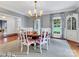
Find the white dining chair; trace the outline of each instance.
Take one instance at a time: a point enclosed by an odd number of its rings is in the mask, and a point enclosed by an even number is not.
[[[36,43],[38,43],[40,47],[40,53],[42,53],[43,44],[44,46],[45,44],[47,51],[48,49],[48,40],[46,36],[46,32],[45,31],[43,36],[41,32],[41,36],[37,41],[36,39]]]
[[[21,53],[23,51],[23,45],[27,46],[27,54],[29,54],[29,48],[31,44],[34,44],[34,47],[36,46],[36,44],[34,40],[32,40],[32,38],[29,37],[27,37],[27,33],[23,31],[20,31],[20,38],[21,38]],[[35,48],[34,49],[35,49]]]
[[[48,40],[48,44],[50,44],[51,37],[49,32],[46,32],[46,36]]]

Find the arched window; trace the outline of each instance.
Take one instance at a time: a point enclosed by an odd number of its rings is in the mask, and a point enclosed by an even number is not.
[[[70,30],[71,30],[71,16],[67,21],[67,29]]]
[[[76,18],[74,17],[72,17],[72,30],[76,30]]]

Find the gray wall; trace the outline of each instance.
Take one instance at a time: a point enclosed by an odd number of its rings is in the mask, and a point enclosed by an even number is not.
[[[15,12],[5,9],[0,7],[0,13],[2,13],[14,16],[19,17],[21,17],[22,21],[22,26],[25,27],[32,27],[32,23],[33,23],[29,17],[28,19],[28,17]]]
[[[33,20],[28,17],[25,17],[22,21],[22,26],[26,28],[27,27],[28,28],[29,27],[33,27]]]
[[[31,17],[27,19],[27,27],[33,27],[33,19],[31,19]]]
[[[49,28],[50,26],[50,15],[44,15],[40,18],[41,20],[41,27],[44,28]]]

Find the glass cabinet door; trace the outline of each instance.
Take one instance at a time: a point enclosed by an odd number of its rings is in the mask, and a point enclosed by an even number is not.
[[[78,14],[71,14],[73,15],[68,15],[66,18],[67,22],[65,23],[67,23],[66,32],[66,38],[70,40],[77,41],[78,41]]]
[[[74,17],[72,17],[72,30],[76,30],[76,18]]]
[[[76,30],[76,18],[74,17],[69,17],[69,19],[67,21],[67,30]]]
[[[67,29],[70,30],[71,30],[71,16],[67,21]]]

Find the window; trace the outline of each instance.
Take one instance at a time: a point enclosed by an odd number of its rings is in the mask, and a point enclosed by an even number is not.
[[[76,30],[76,18],[74,17],[72,17],[72,30]]]
[[[74,17],[70,17],[67,21],[67,29],[70,30],[76,30],[76,18]]]
[[[67,29],[70,30],[71,30],[71,19],[70,17],[67,21]]]
[[[60,34],[61,29],[60,28],[61,23],[60,22],[61,19],[54,19],[54,24],[52,25],[54,25],[53,29],[53,33],[58,34]]]

